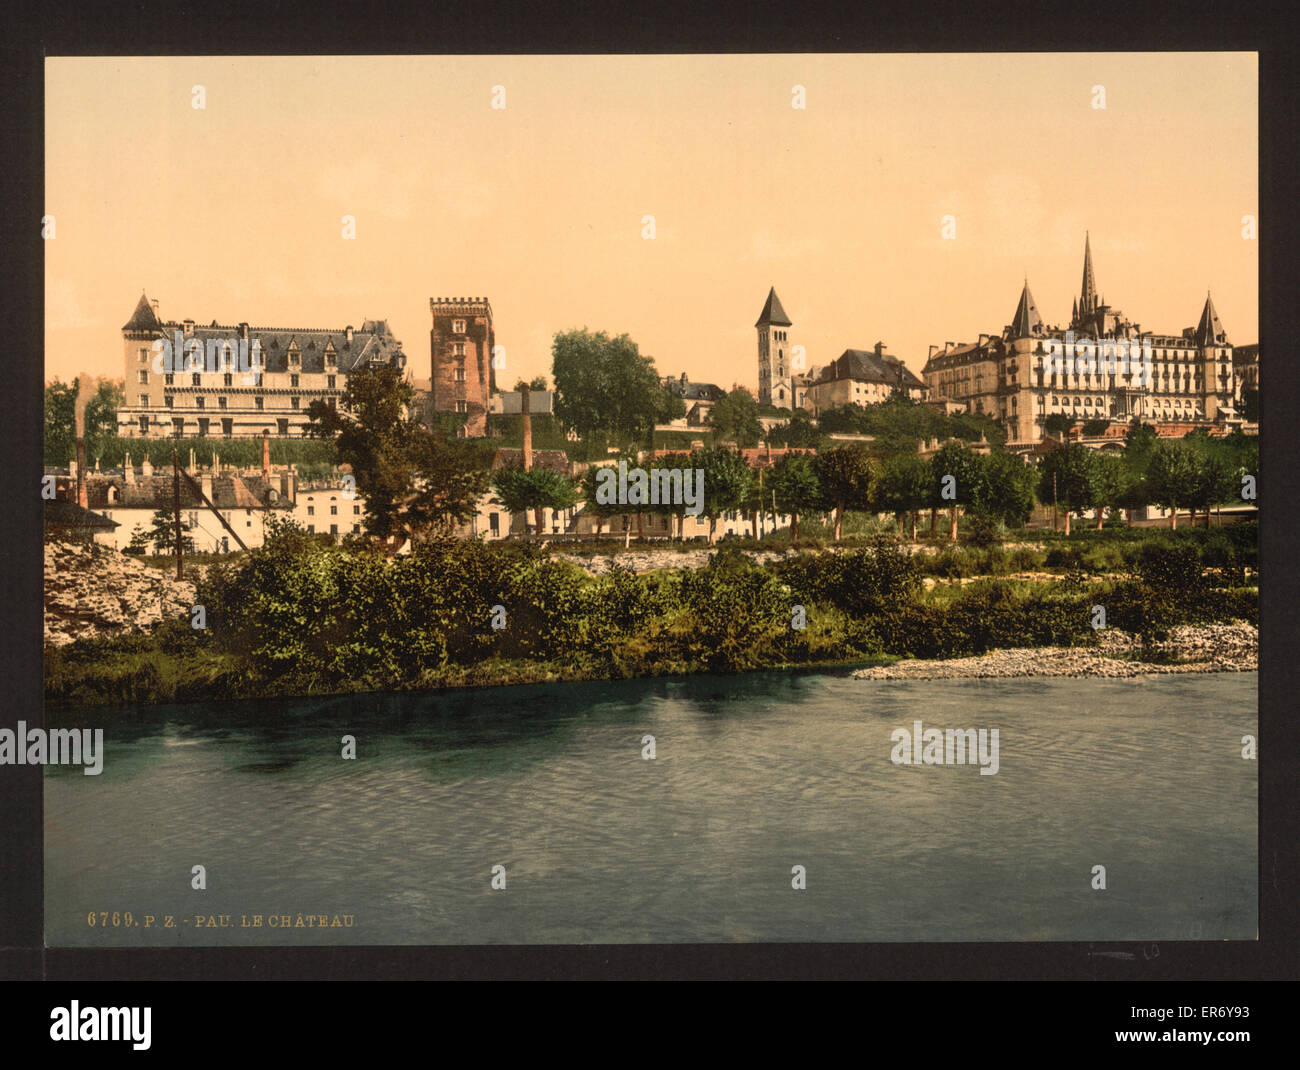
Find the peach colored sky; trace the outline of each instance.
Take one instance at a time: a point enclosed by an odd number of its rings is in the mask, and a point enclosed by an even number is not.
[[[429,376],[430,296],[489,296],[499,343],[507,347],[506,382],[550,371],[550,336],[573,326],[629,333],[664,373],[757,389],[754,321],[774,284],[813,366],[881,340],[919,374],[930,345],[1000,330],[1012,318],[1024,274],[1047,323],[1066,322],[1080,283],[1084,230],[1089,229],[1100,293],[1146,329],[1174,333],[1196,322],[1208,288],[1233,343],[1257,341],[1257,242],[1242,240],[1242,215],[1257,214],[1257,61],[1254,53],[513,57],[52,58],[46,69],[46,211],[57,218],[57,239],[46,242],[46,376],[122,375],[121,329],[144,288],[167,320],[336,328],[387,317],[419,377]],[[940,239],[941,216],[956,216],[956,240]],[[356,216],[356,240],[341,239],[341,216]],[[792,86],[806,87],[807,110],[792,109]],[[643,215],[656,216],[657,238],[641,238]],[[193,85],[205,86],[206,110],[191,108]],[[1105,86],[1107,109],[1092,108],[1092,86]],[[506,109],[490,108],[495,85],[506,86]]]

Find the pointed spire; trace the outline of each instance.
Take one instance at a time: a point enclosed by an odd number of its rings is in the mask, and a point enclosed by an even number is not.
[[[1083,271],[1082,291],[1079,306],[1079,314],[1086,316],[1095,311],[1098,303],[1097,298],[1096,283],[1090,249],[1090,236],[1086,231],[1085,242],[1085,261]]]
[[[1029,337],[1042,327],[1042,321],[1028,287],[1026,279],[1011,326],[1013,339]]]
[[[773,287],[771,287],[765,305],[755,326],[789,326],[793,323],[787,316]]]
[[[1209,291],[1207,289],[1207,298],[1195,334],[1195,341],[1198,346],[1221,345],[1228,345],[1228,340],[1212,301]]]

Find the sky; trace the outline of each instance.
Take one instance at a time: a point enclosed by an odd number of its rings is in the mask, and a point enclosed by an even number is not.
[[[56,222],[46,250],[46,378],[123,374],[121,331],[143,290],[167,320],[334,328],[387,318],[416,377],[429,377],[430,297],[488,296],[507,383],[549,372],[552,335],[575,327],[629,334],[664,374],[757,390],[756,319],[774,285],[811,368],[881,341],[919,375],[932,344],[970,340],[1010,323],[1025,279],[1047,324],[1066,324],[1081,282],[1084,235],[1089,231],[1099,293],[1144,329],[1173,334],[1196,323],[1208,290],[1233,344],[1257,342],[1257,241],[1243,238],[1243,216],[1257,217],[1257,56],[1253,53],[987,54],[621,56],[48,58],[46,69],[46,211]],[[355,238],[344,238],[343,216],[355,217]]]

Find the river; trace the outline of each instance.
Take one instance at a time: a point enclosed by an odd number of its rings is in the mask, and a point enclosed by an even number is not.
[[[95,778],[74,767],[48,767],[45,780],[46,943],[56,947],[221,945],[804,941],[973,941],[1255,939],[1257,932],[1257,762],[1243,759],[1241,737],[1257,733],[1257,673],[1186,675],[1131,679],[861,681],[834,674],[765,674],[220,704],[63,717],[67,726],[106,726],[104,771]],[[890,733],[919,719],[926,727],[999,729],[999,771],[982,776],[977,765],[895,765]],[[340,758],[345,733],[356,737],[356,760]],[[645,735],[654,736],[655,758],[643,758]],[[795,866],[803,866],[806,888],[793,889]],[[201,864],[207,888],[190,887]]]

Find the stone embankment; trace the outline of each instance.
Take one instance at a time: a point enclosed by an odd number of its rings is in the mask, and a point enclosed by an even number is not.
[[[133,557],[100,545],[47,541],[44,546],[44,635],[46,644],[61,646],[78,639],[106,635],[119,635],[147,631],[165,618],[188,615],[196,597],[192,570],[187,567],[185,580],[176,580],[174,572],[151,567]]]
[[[1143,662],[1138,638],[1115,628],[1104,629],[1098,647],[1078,648],[1022,648],[994,650],[984,655],[944,660],[909,660],[855,671],[852,676],[862,679],[984,679],[1026,677],[1131,677],[1160,674],[1254,671],[1258,669],[1258,629],[1247,623],[1182,626],[1172,629],[1167,640],[1151,646],[1159,661]]]

